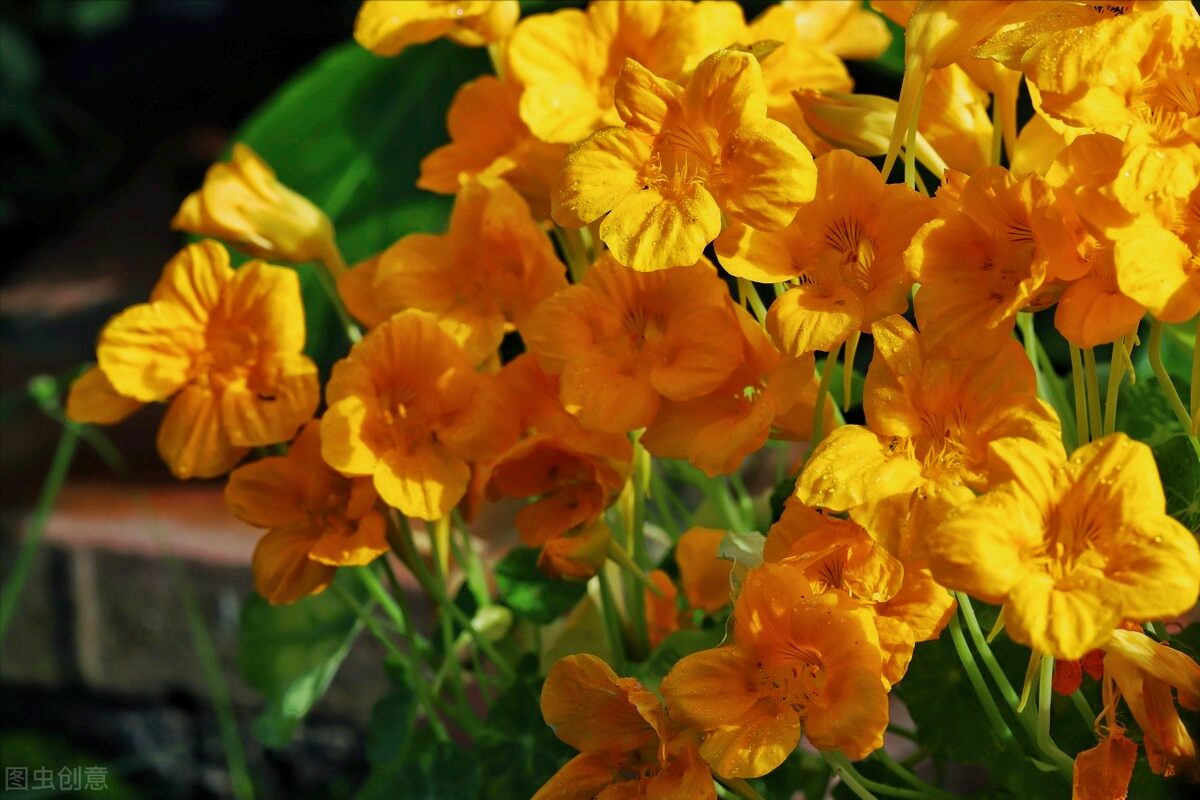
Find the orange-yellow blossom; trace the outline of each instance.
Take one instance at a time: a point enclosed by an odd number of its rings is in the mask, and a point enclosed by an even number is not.
[[[500,40],[512,30],[520,14],[518,0],[363,0],[354,25],[354,38],[364,47],[381,56],[395,56],[409,46],[427,42],[446,36],[460,45],[478,47]]]
[[[273,170],[249,147],[235,142],[230,162],[216,164],[209,168],[201,189],[187,196],[171,223],[172,228],[194,234],[222,238],[235,244],[238,248],[258,257],[299,263],[316,260],[328,262],[336,269],[341,262],[334,243],[333,226],[325,214],[310,201],[279,182]]]
[[[794,281],[794,285],[772,303],[767,320],[768,330],[783,351],[796,357],[815,350],[831,351],[856,332],[868,330],[874,321],[906,311],[912,282],[905,268],[903,255],[915,232],[935,214],[929,200],[904,186],[885,185],[877,169],[866,160],[842,149],[820,156],[816,161],[818,176],[814,198],[787,228],[764,233],[743,225],[733,225],[717,240],[716,249],[722,265],[732,274],[760,282]]]
[[[225,501],[233,515],[254,526],[269,529],[256,548],[252,562],[256,591],[272,604],[291,603],[307,595],[319,593],[328,586],[338,566],[361,566],[369,563],[389,549],[385,534],[386,522],[375,506],[378,497],[368,478],[347,478],[329,468],[321,458],[318,421],[308,423],[284,456],[269,457],[233,470],[225,489]]]
[[[211,239],[186,247],[167,264],[147,303],[132,306],[113,318],[102,330],[97,347],[98,371],[85,373],[74,388],[67,407],[73,418],[104,423],[121,419],[141,403],[171,401],[158,434],[158,450],[177,478],[213,477],[228,471],[249,449],[290,440],[315,411],[319,398],[316,366],[304,354],[305,320],[296,272],[257,261],[233,271],[225,248]]]
[[[349,476],[371,476],[382,500],[409,516],[431,521],[447,514],[466,493],[473,462],[493,458],[516,438],[516,422],[502,394],[494,387],[492,376],[475,373],[473,362],[430,314],[411,309],[397,314],[368,333],[334,368],[325,393],[329,407],[321,422],[322,456],[331,467]]]
[[[720,777],[761,777],[781,764],[798,744],[802,732],[817,749],[837,749],[857,760],[882,746],[889,715],[878,636],[871,613],[839,589],[816,593],[798,567],[767,563],[747,573],[733,611],[734,643],[687,656],[676,663],[659,687],[673,719],[704,733],[699,753]]]
[[[558,660],[551,669],[542,690],[541,703],[542,716],[561,740],[582,752],[556,773],[534,796],[533,800],[591,800],[596,797],[615,798],[645,797],[666,800],[717,800],[711,774],[697,753],[695,735],[668,720],[657,697],[632,678],[619,678],[605,662],[591,655],[572,655]]]
[[[933,576],[943,585],[1004,606],[1002,613],[1009,636],[1039,652],[1070,661],[1103,644],[1121,620],[1143,621],[1179,615],[1195,605],[1200,589],[1200,549],[1194,536],[1165,512],[1165,497],[1150,448],[1118,432],[1080,448],[1068,459],[1063,450],[1019,439],[1006,439],[991,443],[988,493],[957,507],[929,532],[926,544]]]
[[[791,222],[799,208],[814,197],[816,174],[810,153],[783,124],[767,118],[765,89],[758,61],[747,53],[721,50],[702,61],[684,88],[658,77],[635,61],[627,60],[616,85],[616,106],[626,127],[602,129],[571,148],[552,201],[553,219],[565,227],[581,227],[603,218],[599,234],[618,262],[642,272],[695,263],[722,229],[722,216],[759,230],[777,230]]]
[[[709,262],[646,274],[622,266],[606,255],[588,270],[582,282],[552,295],[536,309],[522,335],[546,374],[559,376],[561,404],[590,430],[621,433],[642,428],[652,422],[664,399],[679,401],[700,397],[719,387],[736,368],[742,355],[742,339],[730,295]]]

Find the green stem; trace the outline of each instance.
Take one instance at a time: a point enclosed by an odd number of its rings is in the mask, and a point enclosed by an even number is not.
[[[1200,319],[1198,317],[1196,337],[1192,350],[1193,354],[1191,372],[1190,397],[1190,409],[1193,422],[1191,429],[1193,436],[1197,435],[1198,427],[1200,423]]]
[[[1194,450],[1200,456],[1200,447],[1196,435],[1192,433],[1192,421],[1187,409],[1183,404],[1163,363],[1161,350],[1162,338],[1162,324],[1159,320],[1152,318],[1150,325],[1150,334],[1148,346],[1148,354],[1150,363],[1165,398],[1183,427]],[[1197,391],[1193,385],[1192,392]]]
[[[980,626],[969,597],[963,592],[954,593],[973,643],[983,662],[1005,701],[1015,711],[1018,700],[1018,696],[1014,688],[995,657]]]
[[[923,797],[932,798],[942,798],[946,800],[954,800],[954,796],[923,780],[902,765],[895,761],[885,749],[881,748],[872,754],[873,758],[884,765],[891,772],[915,789],[921,792]]]
[[[12,621],[44,535],[46,527],[78,446],[81,424],[68,420],[62,431],[52,459],[50,467],[37,499],[13,567],[0,591],[0,642],[2,642]]]
[[[991,165],[1000,167],[1002,158],[1002,126],[1000,116],[1000,105],[999,98],[993,94],[992,101],[992,118],[993,130],[991,146]]]
[[[922,788],[918,791],[896,787],[868,779],[856,770],[843,753],[836,751],[820,751],[823,758],[840,778],[857,796],[866,800],[875,798],[874,793],[910,800],[930,800],[930,798],[943,798],[953,800],[953,796],[938,789],[922,781]]]
[[[1094,348],[1087,348],[1083,352],[1087,385],[1089,427],[1091,440],[1097,440],[1103,436],[1103,428],[1102,424],[1099,385]]]
[[[860,800],[879,800],[865,787],[863,777],[853,768],[845,757],[840,753],[822,750],[820,754],[833,771]]]
[[[637,571],[632,574],[628,571],[623,572],[626,603],[632,625],[632,656],[639,660],[649,653],[649,635],[645,610],[644,587],[643,581],[649,581],[644,572],[649,563],[645,549],[645,489],[649,477],[647,473],[649,466],[648,456],[639,439],[635,439],[632,480],[633,498],[631,519],[627,520],[627,530],[628,552]]]
[[[729,790],[744,800],[764,800],[760,794],[749,784],[744,779],[738,778],[725,778],[717,777],[716,779]]]
[[[204,614],[193,584],[180,563],[174,556],[166,555],[165,561],[173,577],[207,686],[217,719],[219,734],[228,768],[233,796],[239,800],[254,800],[254,789],[234,711],[232,697],[220,663],[215,644],[205,621]]]
[[[1089,730],[1094,731],[1097,719],[1097,716],[1080,690],[1077,690],[1070,695],[1073,704],[1085,722]]]
[[[1110,367],[1104,407],[1103,435],[1109,435],[1115,431],[1116,413],[1118,402],[1120,383],[1123,376],[1126,359],[1120,356],[1125,352],[1126,337],[1122,337],[1112,343],[1112,352],[1110,358]]]
[[[852,397],[854,365],[857,350],[861,337],[861,331],[855,330],[846,342],[846,347],[843,359],[843,410],[848,411],[852,404]]]
[[[388,536],[393,548],[400,553],[421,586],[437,604],[465,629],[474,642],[488,657],[499,671],[506,683],[510,683],[516,678],[516,673],[508,662],[485,637],[480,634],[463,611],[448,598],[438,582],[434,580],[416,548],[407,519],[393,510],[392,517],[393,525],[389,527]]]
[[[956,652],[967,674],[968,679],[981,703],[987,718],[1005,750],[1016,747],[1016,741],[1011,730],[1003,719],[993,697],[968,647],[960,626],[957,612],[950,617],[949,627]]]
[[[551,234],[562,252],[572,284],[577,284],[581,282],[589,266],[590,262],[582,237],[578,230],[561,228],[557,226],[551,229]]]
[[[1072,345],[1069,348],[1072,366],[1073,384],[1075,404],[1076,428],[1079,447],[1089,442],[1087,419],[1087,403],[1084,382],[1082,360],[1079,349]]]
[[[826,398],[828,394],[834,369],[837,363],[839,354],[841,350],[841,343],[828,354],[822,368],[814,406],[814,418],[810,443],[810,452],[819,444],[824,434],[824,414]]]
[[[596,574],[600,589],[602,604],[602,612],[606,636],[612,656],[612,667],[618,675],[623,674],[625,658],[622,630],[613,592],[603,566]]]
[[[655,505],[658,511],[658,521],[671,537],[672,541],[678,541],[683,531],[675,516],[677,510],[686,525],[687,512],[669,490],[663,477],[661,471],[651,468],[650,480],[652,497],[655,501]]]
[[[765,326],[767,317],[767,309],[758,293],[756,286],[748,279],[739,277],[737,280],[738,290],[740,296],[743,304],[748,305],[761,325]]]
[[[333,268],[327,266],[326,270],[317,270],[317,281],[331,304],[349,342],[353,345],[362,339],[362,332],[357,323],[347,311],[338,291]],[[323,263],[328,265],[332,256]],[[338,252],[337,257],[339,264],[341,257]],[[342,262],[341,267],[345,271],[345,266]],[[333,250],[336,254],[336,246]]]
[[[1084,442],[1070,441],[1067,437],[1076,428],[1076,415],[1069,402],[1062,380],[1037,336],[1031,324],[1029,334],[1036,352],[1035,371],[1038,382],[1038,396],[1052,404],[1059,413],[1063,428],[1063,433],[1068,451],[1072,451]]]

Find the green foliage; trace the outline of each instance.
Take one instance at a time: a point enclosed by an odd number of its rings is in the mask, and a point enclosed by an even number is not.
[[[1125,381],[1121,384],[1116,416],[1116,430],[1124,432],[1153,448],[1174,436],[1182,434],[1183,430],[1165,397],[1157,379],[1152,376],[1144,379],[1140,378],[1132,385]],[[1185,399],[1188,395],[1186,385],[1176,378],[1172,378],[1176,389]]]
[[[139,800],[142,796],[131,787],[121,775],[121,767],[115,764],[109,765],[99,756],[81,749],[66,740],[39,732],[19,731],[5,731],[0,737],[0,751],[3,755],[3,766],[7,769],[26,769],[29,791],[9,790],[6,772],[6,790],[3,794],[4,800],[19,800],[50,797],[54,793],[31,788],[40,784],[34,777],[34,770],[51,768],[54,774],[53,785],[60,785],[59,771],[65,769],[73,770],[99,767],[104,768],[104,788],[84,789],[76,793],[69,792],[53,796],[85,797],[89,800]],[[83,786],[87,786],[86,777],[82,777]]]
[[[571,582],[549,578],[537,568],[538,552],[537,548],[517,547],[510,551],[495,567],[495,578],[503,600],[517,615],[535,623],[546,624],[566,613],[580,601],[587,590],[584,582]]]
[[[656,647],[645,662],[634,666],[634,676],[647,688],[653,691],[657,689],[662,679],[679,660],[693,653],[717,647],[724,637],[724,630],[721,626],[708,629],[698,630],[683,630],[672,632]]]
[[[264,696],[268,707],[255,723],[256,736],[269,747],[284,747],[289,743],[298,724],[324,694],[362,627],[356,611],[348,605],[334,587],[321,594],[304,598],[290,605],[273,606],[257,595],[250,597],[243,608],[239,633],[239,666],[244,679]],[[346,567],[336,574],[334,584],[365,602],[365,592]]]
[[[575,751],[556,737],[540,715],[540,686],[534,682],[519,680],[492,703],[487,716],[487,731],[479,751],[487,792],[487,800],[527,800],[574,755]]]
[[[1200,460],[1185,434],[1179,434],[1157,444],[1152,449],[1157,464],[1167,501],[1167,512],[1191,531],[1200,530]]]

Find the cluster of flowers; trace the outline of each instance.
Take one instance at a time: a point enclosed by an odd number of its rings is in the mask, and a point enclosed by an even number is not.
[[[293,441],[288,451],[232,470],[226,496],[234,514],[268,531],[253,558],[257,591],[276,604],[324,590],[338,566],[366,564],[390,549],[388,511],[432,522],[501,497],[529,498],[515,524],[549,576],[587,580],[610,558],[632,563],[605,523],[605,510],[644,488],[643,454],[689,461],[710,476],[734,473],[771,438],[815,444],[760,555],[737,567],[716,558],[722,532],[693,529],[676,547],[688,605],[710,613],[734,602],[727,642],[679,660],[655,695],[592,656],[569,656],[550,670],[541,705],[557,736],[581,750],[538,797],[592,797],[614,782],[659,797],[715,797],[711,774],[730,781],[763,775],[780,765],[801,739],[857,760],[882,747],[890,688],[904,677],[916,643],[937,637],[955,612],[954,590],[1000,606],[1007,635],[1064,668],[1101,648],[1106,696],[1098,745],[1075,764],[1077,796],[1110,796],[1129,779],[1137,749],[1115,716],[1123,696],[1156,773],[1200,775],[1194,746],[1174,707],[1200,708],[1200,667],[1140,627],[1190,611],[1200,591],[1200,549],[1193,534],[1169,515],[1150,448],[1117,432],[1077,381],[1076,451],[1068,455],[1058,414],[1038,396],[1034,341],[1013,339],[1019,314],[1055,308],[1053,324],[1074,349],[1115,343],[1111,387],[1123,378],[1140,321],[1183,323],[1200,312],[1200,17],[1188,2],[873,2],[907,31],[906,74],[899,100],[855,95],[842,58],[876,57],[890,41],[882,17],[854,2],[781,2],[750,23],[732,1],[598,2],[519,20],[517,2],[368,2],[360,9],[355,38],[381,56],[442,36],[490,50],[497,73],[463,85],[448,112],[451,142],[423,159],[419,187],[456,196],[447,233],[411,235],[349,270],[337,251],[332,224],[242,145],[183,203],[174,225],[271,260],[325,263],[348,312],[367,330],[331,372],[320,420],[317,368],[304,356],[305,322],[295,272],[257,260],[233,271],[225,248],[210,239],[190,245],[168,264],[149,301],[120,313],[100,333],[96,365],[73,385],[68,412],[76,420],[113,424],[146,403],[170,401],[157,444],[179,478],[222,476],[252,449]],[[840,425],[828,392],[841,350],[848,374],[862,333],[875,344],[862,398],[866,425]],[[644,600],[654,642],[681,624],[674,582],[656,570]],[[1036,113],[1018,132],[1017,95],[1023,80]],[[500,343],[515,330],[527,352],[502,365]],[[885,183],[902,151],[907,183]],[[941,184],[932,198],[921,183],[930,174]]]

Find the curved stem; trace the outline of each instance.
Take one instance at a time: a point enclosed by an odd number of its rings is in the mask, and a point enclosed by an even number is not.
[[[823,365],[814,403],[814,418],[810,443],[810,453],[821,440],[824,434],[824,413],[826,400],[832,380],[833,371],[836,366],[841,348],[840,343],[828,354]]]
[[[1073,384],[1075,405],[1076,427],[1078,441],[1077,446],[1081,446],[1089,442],[1086,392],[1084,382],[1082,361],[1079,348],[1072,345],[1069,348],[1072,366]]]
[[[921,797],[934,798],[942,798],[946,800],[952,800],[954,796],[923,780],[902,765],[895,761],[883,748],[873,754],[874,758],[881,763],[890,771],[906,783],[922,793]]]
[[[1017,693],[995,657],[980,626],[969,597],[964,593],[956,591],[955,596],[975,648],[1006,703],[1015,710],[1018,699]]]
[[[956,652],[967,674],[968,679],[980,701],[990,725],[1005,749],[1016,747],[1016,741],[1011,730],[1005,722],[967,645],[956,613],[950,618],[949,627]]]
[[[1196,435],[1192,433],[1192,421],[1187,409],[1183,404],[1163,363],[1161,350],[1162,338],[1162,324],[1159,320],[1151,318],[1150,333],[1148,348],[1148,354],[1150,363],[1165,398],[1183,427],[1194,450],[1200,455],[1200,447]],[[1192,391],[1196,391],[1194,385]]]
[[[1087,348],[1083,353],[1085,364],[1085,372],[1087,383],[1088,412],[1090,437],[1093,441],[1102,437],[1103,431],[1101,419],[1101,412],[1099,386],[1094,348]]]
[[[616,606],[613,592],[605,572],[605,568],[601,567],[596,576],[600,589],[602,604],[602,612],[606,637],[612,654],[612,667],[619,676],[624,673],[625,653],[619,615]]]

